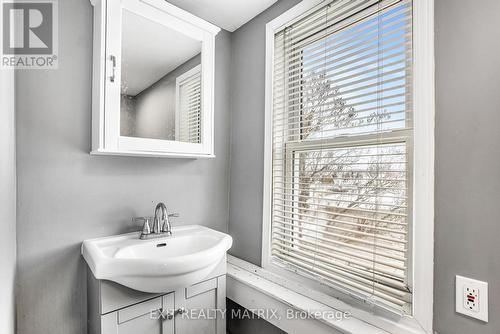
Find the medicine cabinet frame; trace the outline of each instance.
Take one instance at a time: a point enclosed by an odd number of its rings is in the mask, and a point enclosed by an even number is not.
[[[183,157],[192,158],[215,157],[214,144],[214,86],[215,56],[215,38],[220,28],[163,0],[89,0],[94,7],[93,42],[92,132],[92,147],[91,154],[100,155],[144,156],[163,157]],[[122,13],[124,9],[144,17],[154,22],[165,26],[201,42],[201,143],[192,143],[169,140],[123,136],[120,133],[121,58],[122,24]],[[144,36],[154,42],[154,36]]]

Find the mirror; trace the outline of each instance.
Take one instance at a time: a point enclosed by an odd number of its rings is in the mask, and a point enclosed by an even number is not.
[[[94,7],[92,111],[92,154],[174,158],[215,158],[214,125],[215,38],[221,29],[212,24],[163,0],[121,0],[117,1],[91,0]]]
[[[201,89],[202,85],[201,76],[201,57],[202,43],[166,26],[124,9],[122,13],[120,122],[120,136],[133,137],[195,143],[201,143],[201,105]]]

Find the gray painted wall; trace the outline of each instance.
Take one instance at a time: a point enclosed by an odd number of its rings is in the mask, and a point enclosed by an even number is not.
[[[436,140],[435,238],[434,327],[439,334],[472,333],[477,334],[500,333],[500,240],[499,202],[500,198],[500,41],[499,36],[500,2],[496,0],[473,1],[437,0],[435,21],[436,27]],[[489,282],[489,312],[490,320],[487,324],[454,313],[454,278],[457,274]]]
[[[175,140],[176,116],[176,78],[201,64],[201,53],[186,61],[135,96],[121,94],[121,113],[120,117],[121,129],[121,135],[128,136],[151,138],[171,140]]]
[[[261,260],[262,210],[264,137],[265,59],[265,24],[300,2],[299,0],[281,0],[233,33],[231,52],[232,56],[231,71],[231,119],[230,202],[230,218],[229,231],[234,240],[230,254],[260,266]]]
[[[0,70],[0,189],[0,288],[0,333],[13,334],[15,326],[15,286],[16,260],[16,172],[15,149],[15,109],[14,86],[14,71]]]
[[[92,51],[92,13],[89,1],[79,0],[59,0],[59,69],[50,71],[18,71],[17,76],[17,120],[18,216],[17,223],[18,237],[18,332],[24,334],[67,334],[86,333],[86,284],[84,278],[86,268],[80,255],[80,243],[85,239],[138,230],[131,222],[132,217],[152,214],[157,201],[165,201],[170,209],[181,214],[172,224],[201,224],[223,231],[227,231],[228,213],[229,100],[229,78],[227,70],[230,59],[230,33],[220,32],[216,39],[215,140],[217,158],[213,159],[168,159],[90,156],[91,134],[91,73]],[[2,228],[2,236],[8,234]]]

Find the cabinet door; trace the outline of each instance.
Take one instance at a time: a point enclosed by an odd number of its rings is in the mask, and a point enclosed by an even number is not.
[[[169,311],[173,315],[174,299],[174,294],[172,293],[167,295],[149,300],[102,316],[101,319],[101,334],[174,334],[174,318],[162,317],[161,314],[166,316]]]
[[[176,334],[225,334],[225,312],[226,308],[225,301],[225,276],[221,276],[194,285],[184,289],[180,289],[175,292],[175,305],[177,312],[175,323]],[[185,312],[178,312],[183,309]]]
[[[197,156],[212,157],[214,153],[213,94],[215,36],[220,29],[162,0],[133,0],[103,1],[107,5],[96,10],[95,47],[100,47],[99,51],[95,51],[95,61],[101,65],[95,68],[94,75],[101,75],[94,81],[94,108],[98,108],[93,117],[93,153],[100,154],[139,155],[192,157]],[[105,21],[99,16],[105,14]]]

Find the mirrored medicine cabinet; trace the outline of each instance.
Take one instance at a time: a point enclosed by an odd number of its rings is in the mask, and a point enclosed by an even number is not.
[[[219,28],[197,17],[162,0],[91,0],[94,7],[94,41],[92,135],[92,154],[170,157],[214,157],[214,40]]]

